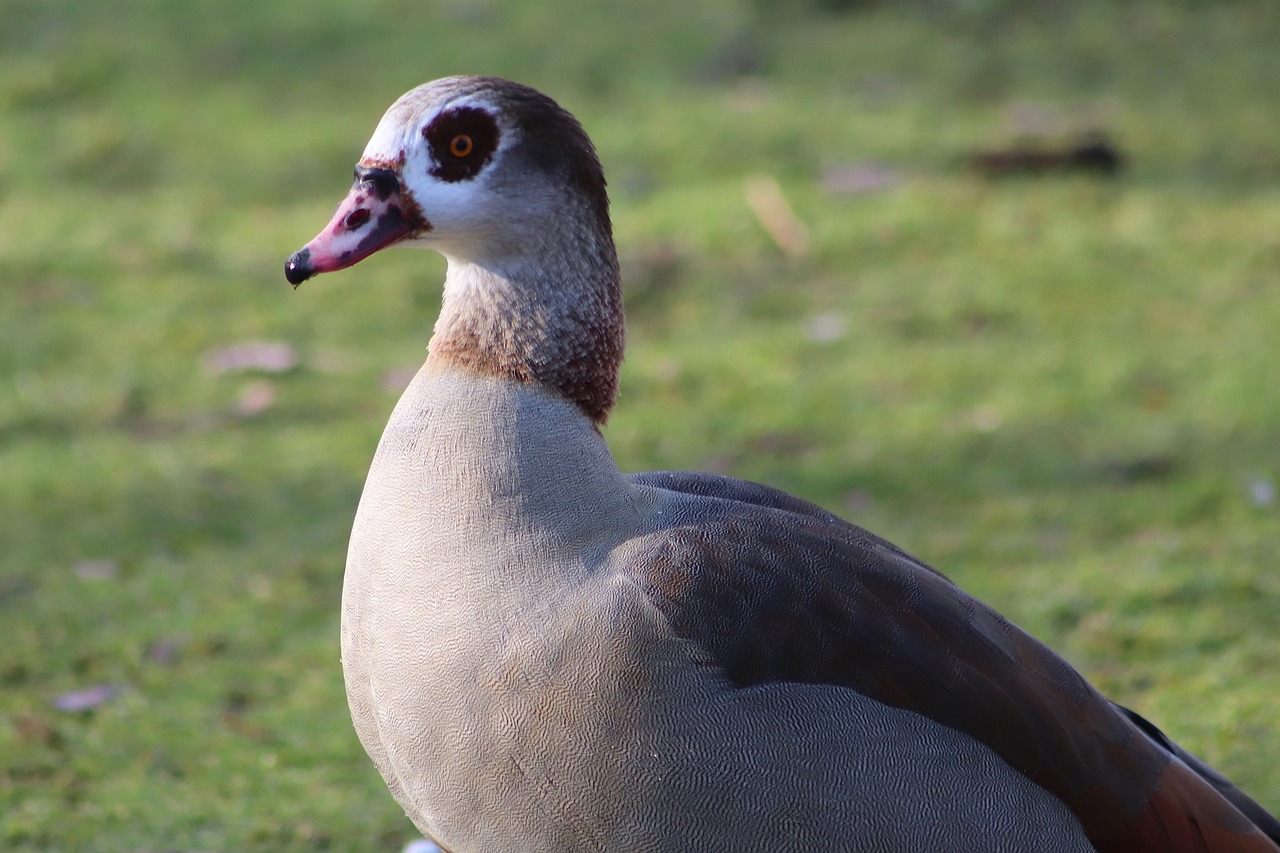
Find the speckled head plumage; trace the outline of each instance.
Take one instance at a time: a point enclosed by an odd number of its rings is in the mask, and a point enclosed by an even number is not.
[[[434,248],[450,261],[444,306],[430,347],[435,364],[546,385],[577,404],[594,422],[603,423],[614,401],[623,341],[621,301],[603,168],[580,122],[550,98],[529,87],[494,77],[449,77],[426,84],[403,95],[382,116],[355,169],[355,183],[326,228],[286,263],[286,276],[295,286],[316,274],[347,268],[391,244]]]

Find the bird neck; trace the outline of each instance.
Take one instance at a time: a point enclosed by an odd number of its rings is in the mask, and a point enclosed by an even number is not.
[[[608,234],[584,233],[564,241],[542,239],[510,256],[480,260],[446,256],[449,261],[442,307],[429,348],[428,364],[438,370],[457,370],[543,386],[577,406],[597,426],[603,425],[614,403],[625,338],[619,271],[612,239]]]

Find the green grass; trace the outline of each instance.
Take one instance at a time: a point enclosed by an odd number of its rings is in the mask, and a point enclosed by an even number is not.
[[[289,292],[282,260],[324,225],[380,112],[407,87],[450,72],[500,73],[545,89],[580,116],[596,140],[612,180],[616,228],[628,276],[631,346],[609,439],[623,468],[709,467],[781,486],[843,513],[927,559],[1058,649],[1109,694],[1145,714],[1273,809],[1280,808],[1280,503],[1264,493],[1280,479],[1280,287],[1279,9],[1272,2],[1090,4],[984,2],[830,12],[820,3],[558,2],[174,3],[0,0],[0,697],[0,848],[7,850],[395,850],[413,834],[352,735],[338,665],[337,612],[346,537],[368,460],[395,398],[384,375],[419,362],[435,315],[443,264],[423,253],[395,252]],[[1015,139],[1028,120],[1060,136],[1105,125],[1130,154],[1131,168],[1113,184],[1080,178],[986,182],[962,167],[964,152]],[[813,254],[791,262],[777,252],[742,200],[745,177],[774,174],[811,232]],[[277,375],[208,372],[206,353],[247,339],[288,342],[300,364]],[[818,180],[827,165],[870,160],[898,178],[881,193],[834,196]],[[56,697],[101,683],[124,691],[84,713],[56,710]],[[240,400],[271,394],[265,409],[245,415]],[[842,334],[815,341],[815,317]],[[110,560],[105,579],[76,565]]]

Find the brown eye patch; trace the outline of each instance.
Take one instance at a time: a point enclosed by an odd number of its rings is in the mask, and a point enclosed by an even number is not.
[[[450,182],[465,180],[474,177],[491,158],[498,145],[499,129],[492,115],[477,107],[461,107],[440,113],[422,132],[431,148],[437,165],[430,172],[439,179]]]

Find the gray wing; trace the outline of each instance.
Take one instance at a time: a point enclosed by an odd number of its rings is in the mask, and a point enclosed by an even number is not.
[[[679,636],[700,645],[738,687],[774,681],[842,685],[892,706],[910,710],[975,738],[1069,806],[1099,850],[1184,849],[1188,850],[1275,851],[1280,840],[1274,819],[1232,785],[1171,743],[1134,714],[1109,702],[1059,656],[935,571],[889,543],[811,504],[770,488],[726,477],[688,472],[655,472],[628,476],[632,484],[682,495],[665,527],[646,536],[630,571]]]

